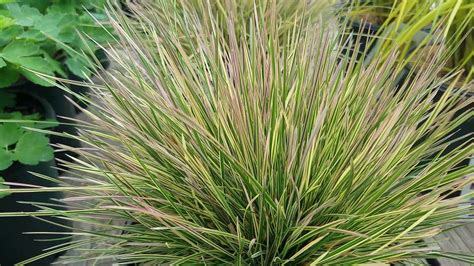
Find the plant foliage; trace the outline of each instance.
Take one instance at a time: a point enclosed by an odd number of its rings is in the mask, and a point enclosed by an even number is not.
[[[470,81],[474,79],[474,5],[474,0],[464,0],[455,14],[454,15],[447,35],[449,48],[454,51],[448,63],[449,69],[464,69],[464,76],[466,80]]]
[[[387,57],[393,49],[400,49],[400,56],[409,58],[408,62],[431,56],[424,47],[432,45],[447,45],[451,54],[445,72],[464,70],[463,80],[471,81],[474,73],[474,49],[473,45],[474,36],[472,32],[474,25],[474,0],[424,0],[420,1],[398,0],[359,0],[349,2],[343,12],[349,11],[350,21],[361,21],[367,25],[372,24],[380,26],[376,33],[379,38],[372,40],[379,43],[377,55]],[[438,38],[433,38],[433,35],[438,35]]]
[[[12,111],[17,108],[14,94],[3,92],[0,95],[0,120],[0,171],[7,169],[12,165],[14,161],[18,161],[23,164],[31,165],[35,165],[41,162],[48,161],[53,159],[53,150],[49,145],[49,138],[43,133],[30,131],[25,127],[40,129],[49,128],[58,124],[54,121],[44,121],[39,113],[25,114],[19,111]]]
[[[0,92],[0,172],[8,169],[16,161],[22,164],[29,165],[35,165],[39,163],[52,160],[54,156],[54,152],[52,148],[49,144],[49,139],[45,133],[31,131],[26,128],[44,129],[56,126],[56,122],[51,120],[45,121],[39,113],[26,114],[14,109],[19,109],[16,102],[16,95],[11,93]],[[0,175],[0,188],[6,190],[7,186],[3,185],[4,180]],[[0,192],[0,198],[10,194],[7,192]]]
[[[107,31],[96,22],[106,19],[102,8],[105,1],[71,1],[63,0],[55,1],[51,0],[41,1],[17,0],[0,2],[0,74],[3,79],[0,83],[0,87],[7,87],[16,82],[21,75],[35,83],[45,86],[52,85],[28,70],[32,70],[51,76],[58,75],[66,78],[70,73],[82,78],[90,77],[92,64],[80,51],[98,50],[98,44],[109,42]],[[90,41],[86,38],[81,38],[81,34],[95,39],[96,43]]]
[[[453,119],[453,114],[467,104],[460,101],[461,91],[449,89],[439,102],[433,103],[432,99],[441,80],[436,75],[442,66],[443,53],[424,66],[425,72],[412,75],[413,81],[402,84],[400,92],[395,92],[395,74],[401,68],[393,55],[384,60],[362,66],[343,53],[334,22],[315,19],[296,19],[281,27],[276,0],[254,5],[247,22],[236,8],[238,1],[224,1],[225,20],[212,10],[212,4],[187,5],[182,1],[182,8],[163,13],[146,4],[133,20],[117,11],[112,22],[122,47],[113,49],[108,53],[122,70],[100,74],[105,85],[90,85],[102,102],[93,104],[94,112],[87,112],[93,122],[84,126],[81,139],[91,147],[78,152],[84,157],[69,165],[82,185],[72,182],[59,190],[69,190],[75,195],[65,200],[72,205],[66,212],[45,204],[42,211],[27,215],[40,216],[52,215],[96,226],[96,230],[75,233],[87,237],[56,248],[38,257],[69,249],[77,249],[83,252],[79,257],[64,258],[66,263],[90,259],[96,261],[112,258],[122,263],[174,264],[303,265],[329,264],[346,265],[373,262],[388,263],[426,257],[446,256],[474,262],[472,257],[436,251],[420,242],[463,220],[462,215],[473,213],[468,207],[459,205],[465,198],[445,199],[445,194],[473,180],[471,167],[455,167],[474,150],[472,142],[441,156],[446,134],[471,116],[472,112]],[[33,189],[20,189],[17,193],[40,191]],[[295,14],[304,14],[304,4]],[[281,38],[284,29],[287,38]]]

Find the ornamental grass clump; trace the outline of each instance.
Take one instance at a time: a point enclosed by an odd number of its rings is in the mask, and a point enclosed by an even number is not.
[[[105,85],[90,84],[99,100],[88,114],[93,121],[83,126],[81,139],[90,147],[80,151],[82,157],[69,164],[77,176],[62,179],[63,189],[73,194],[66,201],[72,206],[68,211],[54,210],[54,206],[38,204],[45,210],[29,214],[44,218],[51,215],[95,226],[96,230],[75,232],[86,237],[47,252],[75,249],[82,251],[78,257],[67,257],[64,261],[115,259],[120,263],[167,264],[230,264],[247,265],[354,264],[368,262],[402,262],[417,258],[446,256],[473,262],[472,256],[440,252],[423,242],[464,219],[472,210],[461,204],[466,198],[446,198],[446,193],[473,180],[472,167],[456,168],[459,162],[474,152],[470,143],[447,154],[440,155],[447,144],[442,141],[447,133],[471,116],[472,111],[453,120],[453,114],[468,103],[459,101],[463,90],[448,92],[435,104],[432,99],[440,82],[436,74],[443,66],[436,58],[446,58],[441,53],[402,86],[400,92],[395,92],[395,73],[400,70],[394,55],[385,60],[362,66],[341,52],[343,48],[332,21],[298,19],[284,30],[290,33],[282,43],[274,1],[251,12],[252,21],[239,25],[242,34],[237,39],[235,30],[239,15],[230,0],[225,7],[226,23],[214,16],[208,4],[162,13],[149,9],[139,22],[114,12],[112,22],[121,47],[110,50],[109,54],[122,70],[99,74]],[[39,191],[33,188],[15,191]]]

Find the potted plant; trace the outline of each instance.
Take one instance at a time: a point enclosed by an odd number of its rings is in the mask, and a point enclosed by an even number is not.
[[[86,53],[81,51],[92,52],[100,50],[98,44],[103,44],[110,39],[110,34],[96,22],[105,19],[102,9],[103,2],[97,1],[37,1],[20,0],[16,1],[1,1],[0,6],[0,74],[3,78],[0,82],[0,88],[16,87],[28,91],[34,91],[38,93],[49,102],[55,111],[60,124],[55,130],[75,136],[77,130],[71,121],[62,117],[75,117],[75,108],[65,97],[73,98],[72,95],[59,88],[55,87],[53,83],[36,74],[52,76],[86,79],[91,76],[91,70],[96,67]],[[65,144],[71,146],[77,146],[79,141],[61,136],[51,136],[51,142]],[[64,160],[74,153],[57,152],[57,157]],[[97,43],[89,41],[88,37],[93,37]],[[79,87],[72,87],[78,93]]]
[[[5,181],[12,188],[27,189],[33,187],[55,187],[56,183],[49,179],[45,179],[35,176],[32,172],[54,178],[58,176],[57,170],[55,169],[53,149],[49,143],[49,137],[44,133],[29,130],[25,128],[47,129],[56,126],[54,111],[48,102],[33,93],[9,90],[8,93],[4,89],[0,93],[0,179],[2,183],[2,188],[6,188]],[[1,229],[0,234],[0,265],[11,265],[40,253],[46,248],[56,245],[66,243],[65,239],[43,242],[37,240],[51,239],[51,235],[47,237],[23,233],[26,232],[66,232],[66,228],[60,228],[41,220],[31,217],[12,217],[0,220]],[[39,202],[59,205],[53,198],[62,198],[62,192],[56,191],[41,193],[0,193],[0,212],[36,212],[39,208],[33,204]],[[50,256],[37,261],[35,265],[44,265],[52,262],[55,256]],[[50,221],[66,226],[66,222],[54,219]],[[64,236],[52,234],[59,239]]]
[[[76,191],[79,197],[72,197],[74,212],[53,210],[38,212],[94,225],[97,229],[87,231],[88,239],[65,248],[81,250],[82,245],[96,244],[79,255],[77,260],[114,259],[117,263],[159,264],[317,265],[409,262],[413,259],[447,256],[472,263],[473,256],[441,252],[427,247],[419,241],[438,234],[450,226],[462,221],[461,214],[471,214],[474,210],[458,207],[463,198],[445,200],[442,194],[459,185],[472,181],[471,168],[455,168],[472,150],[474,144],[467,144],[446,154],[439,153],[446,146],[440,143],[442,136],[468,115],[451,120],[452,113],[463,107],[457,93],[444,94],[443,101],[431,102],[442,64],[433,63],[420,78],[411,83],[409,93],[395,94],[392,70],[401,62],[393,59],[383,61],[384,69],[372,61],[365,66],[355,64],[356,57],[340,59],[339,37],[332,26],[321,20],[306,24],[283,25],[273,20],[279,12],[273,4],[252,9],[250,26],[244,26],[236,19],[240,14],[230,5],[223,6],[226,21],[212,13],[207,1],[193,9],[172,9],[164,13],[149,6],[134,16],[143,19],[140,30],[123,13],[117,12],[115,27],[122,42],[110,55],[124,49],[127,53],[112,58],[125,68],[120,72],[101,73],[105,85],[90,88],[101,94],[105,103],[96,102],[90,114],[93,122],[85,128],[83,138],[92,148],[82,151],[83,159],[68,165],[84,179],[84,185],[70,184],[67,189]],[[292,33],[285,44],[278,38],[283,31]],[[433,154],[439,155],[421,168],[419,163]],[[64,263],[73,263],[76,259],[64,258]],[[237,39],[237,27],[243,30]]]
[[[404,57],[411,52],[437,40],[431,37],[438,28],[445,24],[452,12],[456,11],[463,0],[444,0],[440,1],[432,0],[415,1],[403,0],[359,0],[344,2],[342,12],[351,26],[349,28],[353,38],[361,38],[359,56],[365,54],[365,60],[370,62],[376,55],[386,57],[390,55],[386,52],[395,49],[399,50],[399,57]],[[372,51],[375,46],[379,46],[376,51]]]
[[[474,70],[473,66],[474,56],[472,52],[474,43],[474,37],[470,32],[474,24],[473,14],[474,10],[474,4],[471,0],[415,1],[371,0],[373,1],[354,1],[349,17],[356,21],[364,21],[365,25],[377,24],[377,31],[371,32],[370,50],[365,53],[365,63],[387,57],[393,49],[400,50],[398,58],[403,58],[406,66],[398,72],[400,84],[406,79],[413,79],[417,73],[424,71],[424,62],[432,60],[432,56],[443,56],[447,62],[446,66],[439,74],[443,76],[462,69],[463,73],[458,81],[453,85],[457,91],[461,90],[465,92],[463,98],[469,104],[454,115],[459,116],[468,112],[474,107],[472,100],[474,96],[474,91],[472,81]],[[448,152],[467,141],[466,137],[474,132],[474,119],[470,118],[449,133],[450,137],[445,140],[451,143],[445,151]],[[433,100],[438,101],[448,89],[450,83],[440,83],[438,93]],[[446,46],[447,54],[439,55],[433,46]],[[468,155],[461,165],[466,165],[470,162]],[[429,30],[422,31],[422,27],[428,27]]]
[[[450,51],[454,52],[449,58],[447,66],[447,71],[461,69],[463,69],[463,79],[470,81],[474,79],[474,53],[472,52],[474,49],[474,37],[472,34],[472,30],[474,27],[474,1],[470,0],[464,0],[455,14],[446,34],[447,42]]]

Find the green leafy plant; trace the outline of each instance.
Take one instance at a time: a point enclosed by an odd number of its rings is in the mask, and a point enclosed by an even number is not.
[[[345,7],[344,12],[350,11],[347,13],[352,20],[362,20],[372,24],[381,25],[386,25],[396,21],[400,23],[413,23],[421,16],[426,15],[434,4],[440,2],[435,0],[408,1],[404,0],[356,0],[354,1],[345,1]]]
[[[472,80],[474,59],[472,30],[474,26],[474,2],[470,0],[425,0],[421,1],[399,0],[360,0],[354,2],[348,7],[351,20],[376,24],[381,26],[372,42],[379,42],[377,49],[377,56],[387,57],[394,48],[401,50],[400,57],[408,57],[407,63],[418,60],[423,57],[430,58],[428,51],[430,45],[446,45],[451,53],[447,60],[447,70],[456,70],[464,69],[464,79],[468,81]],[[424,29],[424,34],[418,34]],[[428,49],[423,48],[428,45]]]
[[[35,83],[45,86],[53,85],[34,74],[31,70],[52,76],[57,75],[65,77],[70,73],[85,79],[90,76],[93,63],[79,51],[98,50],[98,44],[103,44],[110,40],[110,34],[96,22],[104,19],[104,14],[102,8],[104,1],[82,1],[52,0],[40,1],[17,0],[13,1],[4,1],[0,3],[0,74],[3,78],[0,82],[0,87],[7,87],[16,82],[22,76]],[[89,37],[94,38],[97,43],[90,41]],[[81,38],[81,34],[85,35],[85,38]]]
[[[90,149],[79,151],[83,158],[69,165],[82,185],[61,180],[67,186],[55,189],[71,191],[69,211],[44,204],[41,211],[25,214],[38,217],[53,216],[93,225],[97,229],[79,233],[87,236],[23,262],[28,263],[44,256],[70,249],[84,251],[77,257],[65,257],[64,263],[112,258],[121,263],[159,264],[315,265],[319,264],[350,265],[371,262],[405,262],[411,259],[443,256],[474,262],[474,257],[433,250],[420,242],[463,220],[462,215],[473,213],[468,206],[460,205],[466,198],[444,199],[446,193],[473,180],[472,167],[457,168],[458,163],[471,154],[474,146],[472,142],[443,155],[443,137],[473,114],[465,114],[452,120],[453,113],[467,105],[459,100],[461,92],[450,89],[436,104],[432,102],[442,64],[431,62],[413,82],[402,84],[404,93],[394,93],[395,79],[392,73],[402,67],[393,54],[389,59],[362,66],[341,54],[339,36],[331,22],[314,20],[310,23],[274,24],[278,10],[271,4],[249,11],[253,19],[246,28],[237,24],[236,1],[228,1],[225,7],[226,23],[212,13],[209,5],[172,10],[163,13],[148,7],[138,24],[116,11],[113,24],[121,39],[121,45],[108,53],[124,69],[99,74],[105,85],[90,85],[104,102],[91,103],[91,123],[84,127],[81,139],[90,145]],[[289,35],[284,43],[279,37],[284,29]],[[236,27],[242,27],[241,38],[237,38]],[[33,188],[20,191],[38,192],[42,190]],[[2,216],[21,215],[3,212]]]
[[[58,125],[53,121],[41,121],[41,117],[39,113],[27,114],[23,114],[18,111],[13,111],[16,107],[15,95],[1,91],[0,96],[0,171],[6,170],[16,161],[22,164],[29,165],[37,165],[38,163],[52,160],[54,156],[53,148],[49,144],[49,138],[43,133],[31,131],[26,129],[27,127],[41,129],[52,127]],[[4,196],[7,194],[0,192],[0,196]],[[0,180],[3,182],[3,178]]]
[[[2,139],[0,142],[1,149],[0,150],[0,170],[4,170],[11,166],[15,160],[23,164],[30,165],[35,165],[41,162],[53,159],[53,150],[49,143],[49,139],[43,134],[35,132],[28,132],[23,129],[19,123],[5,123],[0,125],[0,135]],[[16,120],[25,120],[35,119],[39,118],[35,115],[33,116],[29,115],[27,116],[20,116],[13,118]]]
[[[448,47],[453,53],[448,62],[448,69],[453,70],[464,69],[464,77],[467,81],[471,81],[474,77],[474,32],[473,34],[474,26],[474,0],[463,0],[462,4],[459,8],[457,12],[453,14],[452,22],[449,26],[447,35],[446,35]]]

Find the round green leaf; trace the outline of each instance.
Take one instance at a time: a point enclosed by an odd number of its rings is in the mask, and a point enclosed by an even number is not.
[[[86,79],[91,76],[91,69],[90,71],[91,65],[86,61],[88,60],[80,56],[71,56],[73,57],[68,57],[65,62],[70,71],[75,75],[80,77]]]
[[[0,47],[2,47],[9,44],[14,38],[23,32],[23,27],[18,25],[14,25],[7,28],[0,30]]]
[[[17,38],[22,39],[31,40],[36,42],[40,42],[46,40],[46,36],[40,31],[35,29],[29,29],[18,36]]]
[[[0,171],[4,170],[10,167],[13,163],[13,158],[12,153],[2,148],[0,148]]]
[[[54,155],[54,150],[49,144],[49,138],[43,134],[36,132],[27,132],[21,136],[15,148],[15,152],[16,158],[20,163],[30,165],[35,165],[41,162],[45,162],[53,159]]]
[[[14,24],[14,20],[8,17],[1,15],[0,16],[0,29],[3,29],[8,27]]]
[[[64,26],[67,25],[67,19],[64,14],[47,14],[44,16],[39,20],[35,23],[34,28],[41,31],[42,32],[49,36],[54,37],[52,38],[58,39],[58,36]]]
[[[51,68],[51,70],[57,73],[63,77],[66,77],[67,75],[64,70],[63,67],[64,67],[61,63],[50,56],[46,53],[44,55],[44,59],[48,62]]]
[[[17,63],[18,65],[21,61],[21,58],[35,55],[40,54],[41,51],[39,46],[38,45],[31,42],[26,41],[22,40],[16,40],[18,41],[13,41],[4,48],[0,54],[4,59],[13,63]]]
[[[53,14],[60,15],[69,14],[67,15],[77,16],[76,8],[79,6],[78,4],[70,1],[69,2],[63,1],[64,2],[60,2],[50,5],[47,9],[48,14]]]
[[[20,69],[19,72],[26,78],[32,82],[39,85],[46,87],[50,87],[54,86],[54,81],[51,80],[51,81],[46,80],[39,76],[29,70],[25,69]]]
[[[41,57],[37,56],[32,56],[34,57],[25,57],[21,58],[20,64],[22,67],[46,74],[50,75],[54,75],[54,72],[51,65],[50,65],[48,61]]]
[[[6,66],[7,67],[0,68],[0,88],[3,88],[8,87],[17,81],[19,77],[19,75],[18,71],[10,67]]]
[[[38,9],[31,7],[27,5],[23,5],[21,6],[15,3],[16,4],[9,4],[8,7],[8,11],[9,9],[11,15],[15,20],[18,25],[25,26],[32,26],[36,24],[42,17],[42,15],[39,11]]]
[[[22,134],[23,130],[23,129],[18,126],[18,124],[14,123],[2,123],[4,124],[0,124],[0,148],[9,146],[10,145],[15,144],[19,139]]]

